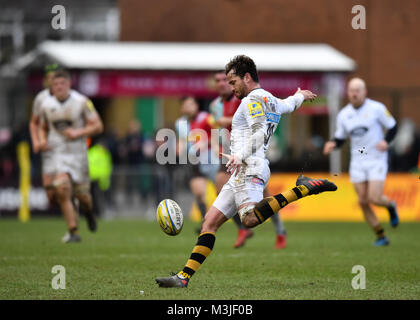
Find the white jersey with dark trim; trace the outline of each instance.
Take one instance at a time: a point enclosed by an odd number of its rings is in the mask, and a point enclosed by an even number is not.
[[[245,175],[252,175],[259,176],[263,170],[264,166],[268,165],[268,161],[266,158],[266,151],[268,147],[271,136],[275,131],[280,120],[281,114],[293,111],[287,109],[286,105],[267,91],[261,88],[258,88],[251,91],[247,97],[243,98],[241,103],[234,115],[232,120],[231,143],[231,154],[233,155],[241,153],[243,149],[252,145],[260,146],[256,149],[253,149],[251,155],[247,159],[243,159],[246,164],[246,168]],[[262,124],[264,133],[263,143],[258,143],[251,141],[252,131],[252,126],[257,123]]]
[[[85,137],[73,140],[68,140],[64,134],[65,129],[70,128],[81,128],[85,126],[86,119],[98,115],[90,99],[76,91],[72,90],[69,96],[65,101],[61,102],[54,96],[44,100],[41,106],[41,121],[44,121],[48,123],[48,144],[52,149],[52,151],[60,153],[84,153],[87,149]]]
[[[366,98],[362,106],[356,109],[350,104],[346,105],[339,113],[337,117],[337,126],[335,134],[335,138],[343,140],[350,136],[351,150],[351,161],[368,160],[387,160],[388,151],[382,152],[376,148],[377,143],[384,139],[384,130],[390,129],[395,126],[396,122],[383,103]]]

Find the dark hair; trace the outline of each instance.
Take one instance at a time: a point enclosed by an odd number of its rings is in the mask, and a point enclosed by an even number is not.
[[[249,57],[245,55],[237,55],[226,65],[225,69],[225,73],[227,74],[232,70],[234,74],[240,77],[240,78],[244,78],[245,74],[249,73],[254,82],[255,80],[258,84],[259,80],[256,66],[253,60]]]
[[[61,70],[58,70],[54,72],[53,79],[60,78],[65,78],[69,80],[71,80],[71,76],[69,72],[63,69],[59,69]]]

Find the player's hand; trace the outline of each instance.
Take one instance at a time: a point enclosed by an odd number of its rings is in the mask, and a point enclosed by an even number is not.
[[[334,141],[327,141],[324,146],[324,147],[323,151],[324,155],[328,155],[336,146],[336,142]]]
[[[240,158],[233,156],[235,155],[230,155],[222,153],[220,154],[224,156],[229,159],[226,165],[227,169],[227,172],[231,173],[232,175],[236,176],[242,164],[242,160]]]
[[[313,101],[317,96],[317,95],[308,90],[301,90],[299,87],[295,94],[297,93],[301,93],[304,97],[304,101],[308,101],[306,100]]]
[[[376,148],[380,151],[384,152],[384,151],[388,150],[389,145],[388,144],[385,140],[381,140],[376,146]]]
[[[82,134],[80,129],[72,128],[68,128],[64,130],[64,134],[68,140],[74,140],[79,138],[83,135]]]

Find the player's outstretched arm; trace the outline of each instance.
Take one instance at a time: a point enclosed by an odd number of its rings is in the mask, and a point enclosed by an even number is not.
[[[296,110],[301,106],[303,102],[308,100],[312,101],[318,96],[312,92],[308,90],[302,90],[298,88],[294,95],[289,97],[285,99],[281,99],[277,98],[282,108],[281,109],[281,113],[290,113]]]

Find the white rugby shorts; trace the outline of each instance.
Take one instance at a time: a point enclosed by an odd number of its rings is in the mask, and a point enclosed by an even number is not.
[[[247,176],[243,174],[244,170],[236,176],[231,176],[228,182],[223,187],[213,204],[213,206],[222,212],[226,217],[228,219],[232,218],[238,211],[239,206],[245,203],[254,202],[260,202],[263,198],[263,192],[270,176],[270,171],[268,165],[266,165],[263,170],[262,174],[258,176]]]
[[[369,181],[385,181],[388,169],[388,165],[386,160],[368,160],[366,161],[351,161],[349,171],[350,179],[352,183],[359,183]]]

